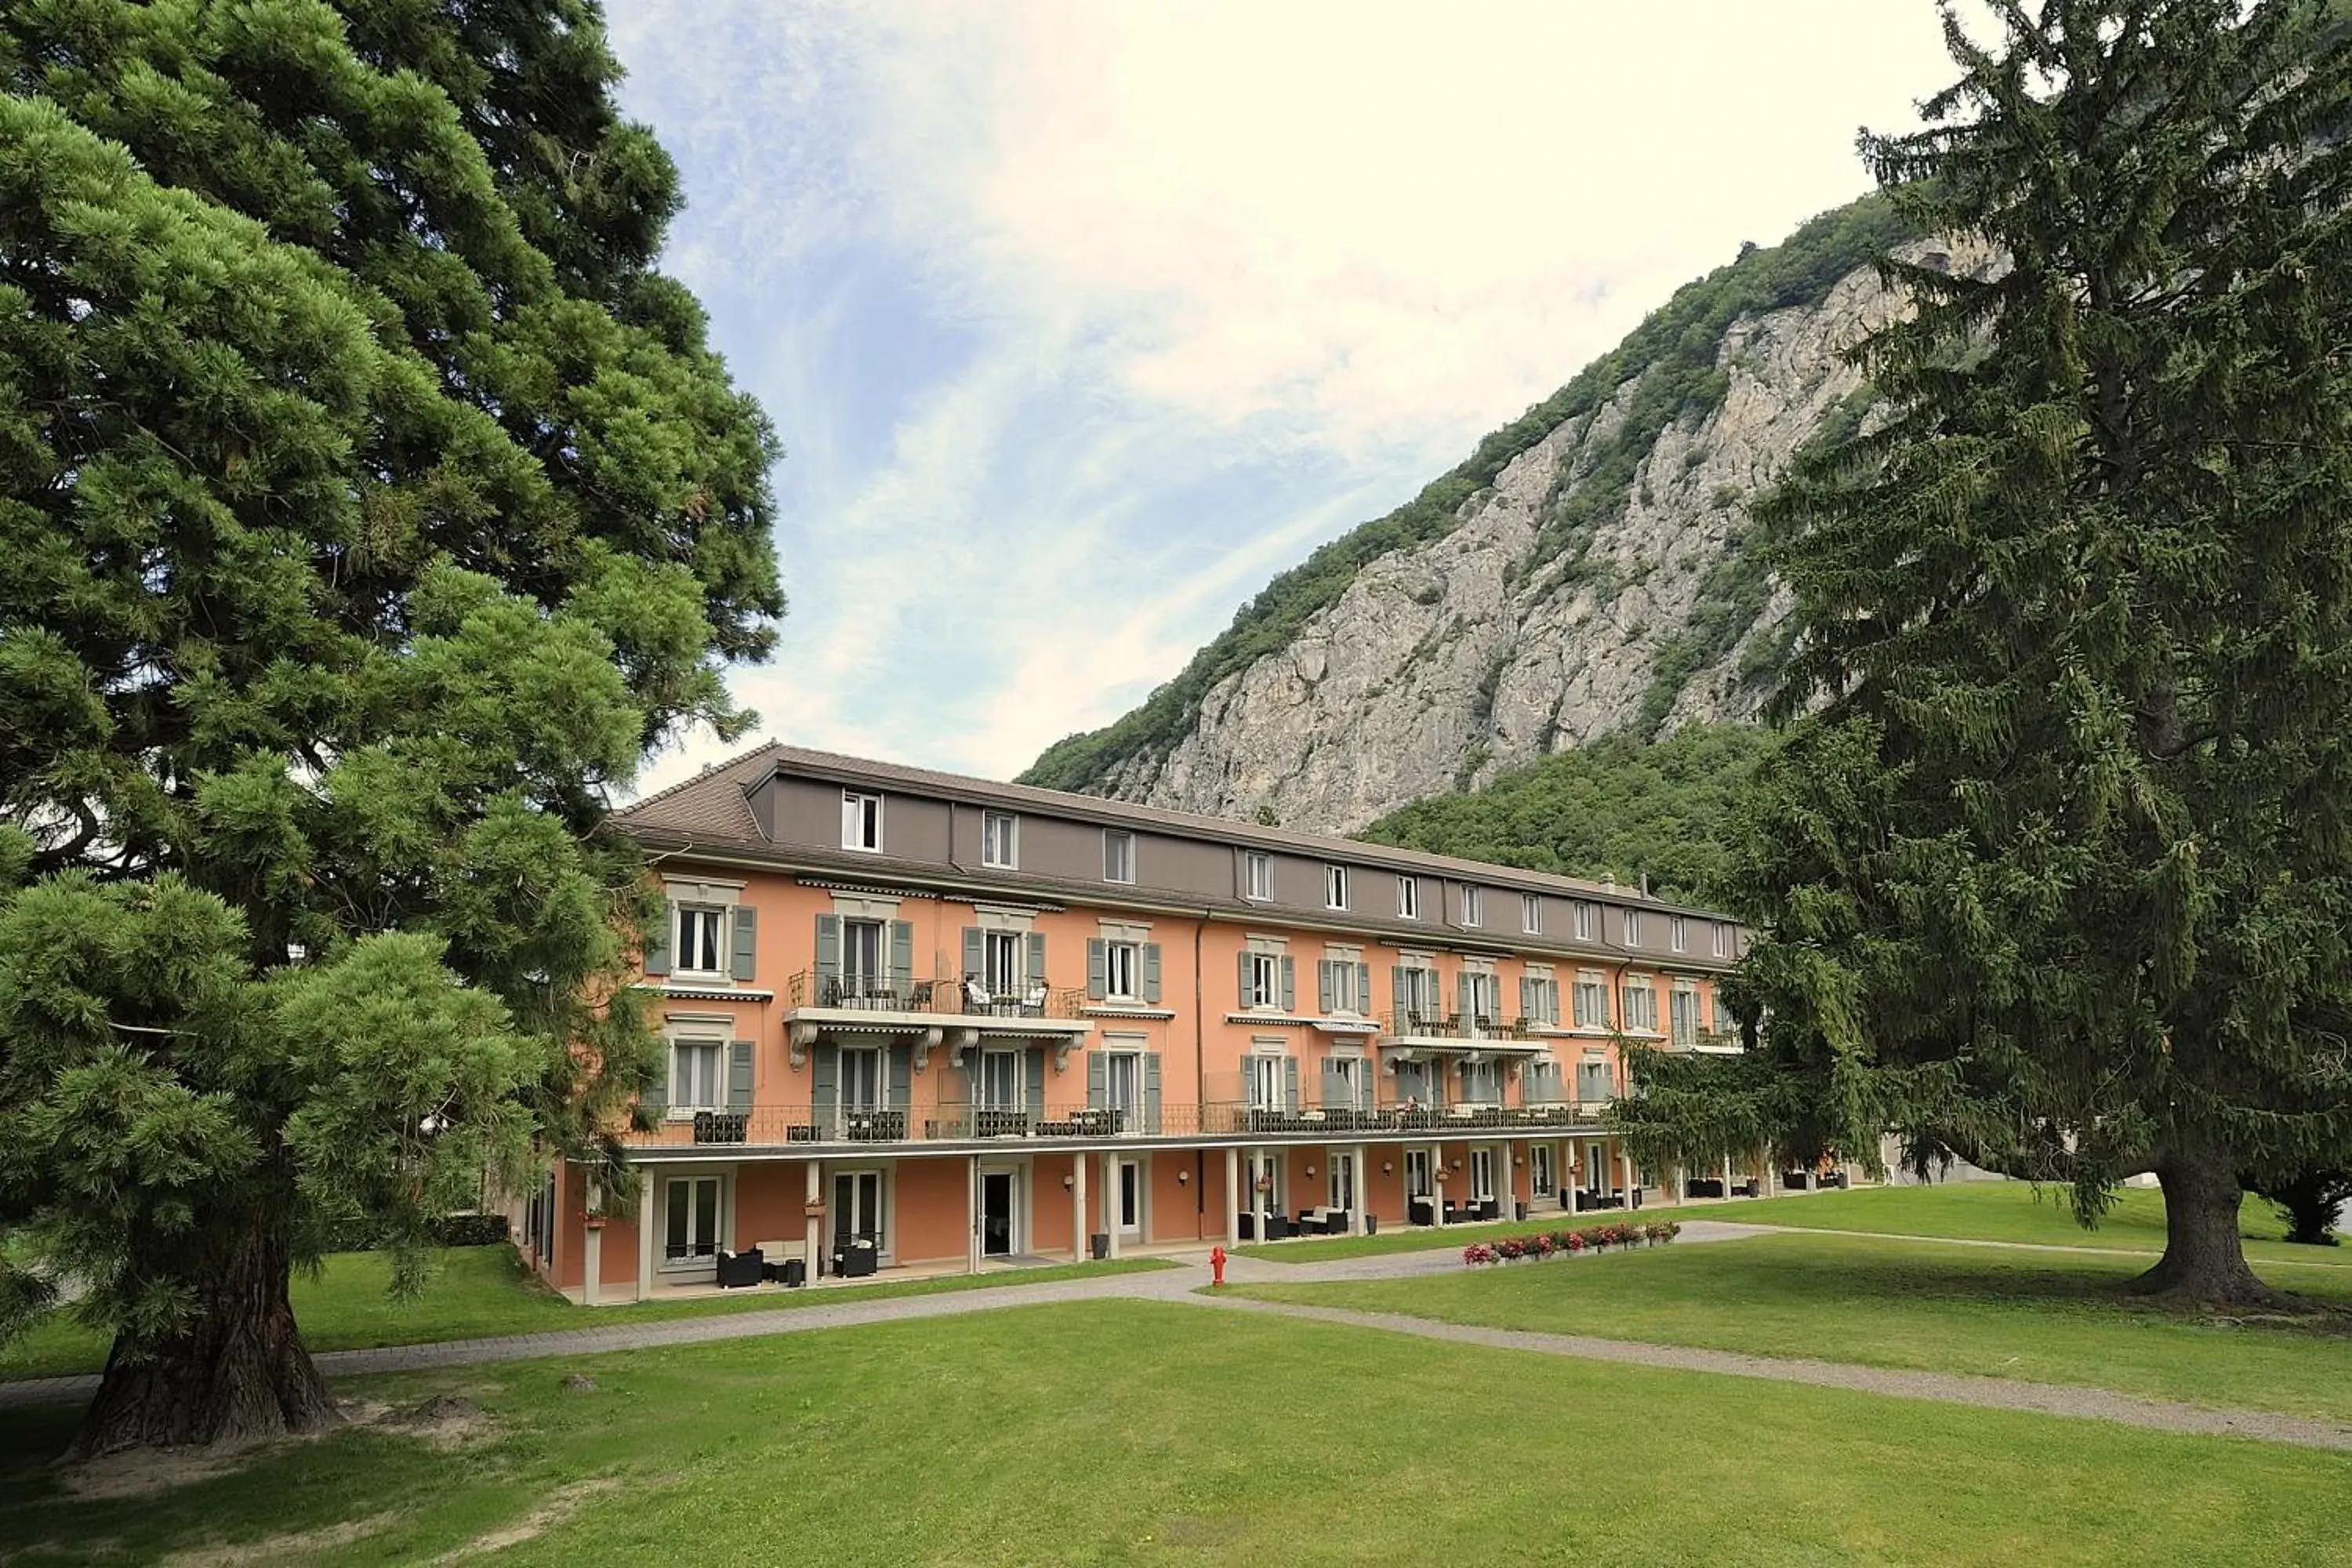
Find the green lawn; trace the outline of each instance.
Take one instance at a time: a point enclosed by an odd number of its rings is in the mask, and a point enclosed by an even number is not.
[[[1419,1316],[1464,1323],[2087,1385],[2217,1406],[2247,1406],[2352,1423],[2352,1270],[2261,1264],[2272,1282],[2346,1308],[2347,1316],[2321,1325],[2199,1320],[2131,1300],[2114,1289],[2138,1268],[2131,1259],[1819,1235],[1781,1235],[1733,1242],[1645,1248],[1629,1254],[1495,1266],[1396,1280],[1243,1287],[1238,1293],[1281,1300]]]
[[[65,1478],[27,1462],[60,1442],[70,1415],[40,1411],[0,1432],[0,1531],[13,1568],[137,1561],[201,1550],[215,1563],[419,1563],[509,1531],[499,1564],[1030,1563],[1549,1562],[1619,1564],[2313,1563],[2344,1559],[2342,1498],[2352,1494],[2352,1456],[1408,1340],[1380,1332],[1225,1314],[1185,1304],[1120,1301],[1036,1308],[749,1342],[369,1380],[367,1394],[406,1402],[444,1390],[478,1399],[495,1421],[490,1434],[458,1454],[377,1429],[277,1449],[239,1471],[132,1500],[69,1499]],[[560,1389],[572,1370],[597,1380],[593,1394]]]
[[[734,1292],[724,1296],[588,1309],[574,1305],[538,1281],[509,1247],[480,1247],[440,1250],[431,1281],[420,1295],[405,1301],[390,1299],[388,1258],[373,1253],[331,1254],[317,1279],[296,1278],[290,1298],[306,1342],[312,1351],[365,1348],[528,1333],[557,1330],[941,1292],[1174,1267],[1161,1258],[1120,1259],[1032,1268],[995,1268],[983,1274],[781,1291]],[[60,1310],[16,1339],[0,1343],[0,1381],[99,1371],[104,1366],[109,1341]]]
[[[1442,1228],[1403,1227],[1373,1237],[1321,1238],[1243,1247],[1248,1256],[1287,1262],[1410,1251],[1549,1228],[1670,1217],[1922,1236],[2014,1241],[2161,1253],[2166,1241],[2161,1194],[2150,1189],[2126,1189],[2097,1228],[2085,1230],[2075,1223],[2063,1191],[2021,1184],[1980,1182],[1927,1186],[1868,1188],[1766,1199],[1698,1203],[1572,1216],[1554,1209],[1538,1210],[1528,1220]],[[2241,1227],[2250,1258],[2352,1267],[2352,1249],[2290,1246],[2278,1239],[2283,1230],[2269,1205],[2250,1197],[2242,1209]]]

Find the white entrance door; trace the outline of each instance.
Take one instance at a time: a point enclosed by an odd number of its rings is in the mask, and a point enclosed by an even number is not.
[[[980,1180],[980,1223],[982,1257],[1013,1257],[1019,1249],[1017,1207],[1019,1188],[1017,1173],[1011,1170],[982,1170]]]
[[[1405,1188],[1408,1198],[1416,1197],[1427,1198],[1431,1195],[1433,1186],[1430,1152],[1424,1148],[1406,1150],[1404,1156]]]
[[[1132,1160],[1121,1160],[1117,1163],[1117,1202],[1118,1228],[1122,1236],[1139,1237],[1142,1230],[1145,1198],[1141,1162]]]
[[[1354,1178],[1354,1158],[1352,1153],[1332,1153],[1330,1157],[1328,1203],[1329,1207],[1345,1209],[1353,1207]]]
[[[1598,1195],[1606,1196],[1612,1188],[1606,1142],[1588,1142],[1586,1146],[1583,1176],[1583,1186]]]
[[[1495,1180],[1492,1151],[1482,1147],[1471,1150],[1471,1178],[1474,1197],[1482,1202],[1494,1199],[1497,1194]]]

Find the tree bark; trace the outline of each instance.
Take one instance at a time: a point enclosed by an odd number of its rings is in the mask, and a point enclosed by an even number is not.
[[[198,1312],[186,1331],[152,1346],[133,1347],[118,1336],[97,1394],[65,1458],[75,1461],[138,1447],[244,1442],[320,1429],[341,1419],[321,1378],[300,1340],[289,1300],[290,1257],[283,1237],[271,1233],[247,1233],[228,1237],[211,1252],[195,1282]]]
[[[2243,1191],[2230,1160],[2213,1152],[2201,1149],[2171,1152],[2155,1167],[2165,1199],[2168,1234],[2167,1249],[2157,1265],[2133,1281],[2134,1290],[2197,1304],[2235,1306],[2273,1305],[2284,1298],[2255,1277],[2244,1257],[2238,1224]]]

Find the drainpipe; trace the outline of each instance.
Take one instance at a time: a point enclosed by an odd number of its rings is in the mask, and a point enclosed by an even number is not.
[[[1205,1215],[1205,1152],[1197,1145],[1197,1138],[1205,1132],[1205,1030],[1202,967],[1204,929],[1210,912],[1203,909],[1194,920],[1194,996],[1196,1094],[1195,1165],[1196,1233],[1203,1229],[1200,1222]],[[1230,1205],[1233,1194],[1225,1194]]]

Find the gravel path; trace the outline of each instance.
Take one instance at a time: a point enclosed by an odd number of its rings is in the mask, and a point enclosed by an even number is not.
[[[2074,1386],[1872,1367],[1828,1361],[1773,1358],[1584,1336],[1486,1329],[1411,1317],[1211,1295],[1206,1248],[1173,1255],[1178,1267],[1160,1270],[877,1300],[845,1299],[783,1309],[642,1323],[612,1323],[537,1334],[319,1353],[320,1372],[334,1377],[601,1353],[634,1349],[712,1342],[1046,1304],[1111,1300],[1152,1300],[1298,1319],[1527,1352],[1762,1379],[1907,1398],[2097,1420],[2189,1434],[2242,1436],[2352,1453],[2352,1428],[2271,1413],[2204,1407]],[[1229,1284],[1316,1283],[1409,1278],[1450,1272],[1461,1267],[1457,1249],[1435,1247],[1418,1251],[1290,1264],[1236,1256],[1227,1260]],[[0,1382],[0,1409],[86,1402],[98,1387],[96,1375]],[[1790,1228],[1701,1220],[1685,1222],[1677,1246],[1733,1241]],[[1548,1265],[1559,1268],[1608,1267],[1606,1257]],[[1984,1243],[1992,1246],[2038,1247],[2041,1244]]]

